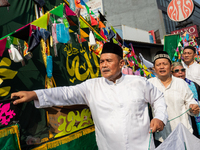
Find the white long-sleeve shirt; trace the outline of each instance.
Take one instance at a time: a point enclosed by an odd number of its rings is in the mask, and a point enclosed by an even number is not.
[[[162,83],[157,77],[149,79],[150,82],[155,86],[162,92],[164,93],[165,100],[167,105],[168,119],[170,120],[180,115],[185,112],[189,109],[189,105],[192,104],[196,104],[198,103],[194,100],[192,91],[189,88],[186,82],[182,79],[172,76],[172,80],[169,86],[166,89],[165,87]],[[186,113],[180,117],[167,123],[163,130],[163,131],[160,132],[155,134],[155,137],[156,139],[161,141],[161,142],[167,138],[169,134],[173,131],[180,122],[192,133],[193,131],[191,124],[191,120],[188,114],[193,115],[188,111],[188,113]]]
[[[186,70],[186,78],[187,78],[192,81],[195,82],[200,86],[200,64],[197,64],[195,61],[192,65],[188,66],[182,61],[183,66]]]
[[[121,75],[123,76],[114,83],[102,77],[93,79],[90,79],[75,86],[64,87],[60,87],[43,90],[36,90],[39,101],[35,101],[35,106],[39,108],[55,106],[79,104],[87,104],[90,108],[95,126],[96,137],[97,143],[99,150],[147,150],[148,148],[150,135],[149,132],[150,125],[150,121],[148,113],[148,102],[154,107],[155,118],[158,118],[166,124],[167,118],[166,106],[163,95],[160,91],[144,78],[142,77],[131,75]],[[154,149],[153,139],[151,139],[151,149]]]

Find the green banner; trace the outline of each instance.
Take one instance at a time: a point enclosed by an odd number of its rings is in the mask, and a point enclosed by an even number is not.
[[[171,61],[173,59],[174,53],[175,53],[179,43],[180,35],[178,34],[174,34],[176,35],[169,35],[164,37],[164,51],[165,51],[169,54]]]
[[[0,149],[3,150],[21,150],[19,138],[19,132],[18,125],[14,125],[4,128],[0,129]]]
[[[98,150],[98,148],[96,142],[95,134],[94,130],[94,126],[87,128],[80,131],[72,134],[68,136],[63,137],[46,143],[42,145],[32,149],[33,150],[84,150],[82,149],[89,150]]]
[[[58,43],[57,46],[58,58],[54,54],[54,48],[50,46],[50,54],[53,58],[53,78],[57,87],[62,86],[76,85],[90,78],[101,77],[99,67],[99,60],[97,56],[89,51],[88,44],[87,42],[79,43],[77,37],[77,36],[74,32],[70,34],[71,39],[68,44],[64,44]],[[21,62],[17,63],[12,61],[9,56],[8,49],[5,49],[3,55],[0,59],[0,100],[6,99],[10,98],[11,93],[19,91],[27,91],[47,88],[46,85],[46,71],[45,64],[43,58],[43,54],[40,45],[37,48],[33,50],[31,59],[27,60],[24,57],[25,65],[23,66]],[[26,149],[30,146],[26,142],[28,136],[31,136],[35,138],[39,138],[41,141],[48,141],[49,139],[50,131],[49,133],[50,128],[47,121],[48,120],[45,109],[36,109],[33,102],[21,104],[18,114],[20,127],[20,141],[22,149]],[[1,8],[0,11],[1,14],[6,14],[1,18],[0,27],[0,38],[7,35],[12,32],[35,20],[34,4],[33,1],[27,0],[24,1],[17,0],[13,1],[9,1],[11,5],[8,12],[6,8]],[[45,1],[44,12],[48,11],[59,5],[64,1],[61,0],[51,0]],[[82,143],[87,136],[84,136],[80,139],[76,139],[74,146],[79,145],[78,143]],[[91,138],[94,145],[96,144],[94,137],[94,131],[89,134],[91,142]],[[78,33],[78,26],[71,26],[70,29]],[[21,47],[21,52],[23,52],[24,43],[20,39]],[[76,23],[78,19],[73,16],[70,19]],[[86,126],[76,129],[82,131]],[[50,29],[50,26],[47,28]]]

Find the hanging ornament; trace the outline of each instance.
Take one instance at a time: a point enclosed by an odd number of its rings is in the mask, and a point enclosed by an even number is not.
[[[95,42],[94,33],[93,35],[92,31],[90,31],[89,36],[90,47],[91,46],[97,45],[96,44],[96,40]]]
[[[177,50],[174,55],[175,57],[179,57],[178,56]]]
[[[56,30],[57,38],[58,42],[63,43],[67,43],[70,39],[69,28],[66,28],[64,24],[65,23],[60,23],[56,25]]]
[[[53,64],[52,60],[52,56],[48,55],[50,56],[47,56],[46,60],[47,64],[46,71],[47,73],[47,77],[50,78],[52,77]]]
[[[57,58],[58,55],[57,52],[57,48],[56,44],[58,43],[57,38],[56,29],[56,25],[55,21],[52,25],[52,38],[53,42],[54,54]]]
[[[10,47],[10,49],[8,50],[11,61],[12,60],[15,62],[19,62],[23,61],[23,59],[21,55],[17,49],[15,48],[13,44],[11,44]]]
[[[75,11],[75,1],[73,0],[69,0],[69,5],[71,10],[74,11]]]
[[[172,59],[173,62],[175,62],[175,55]]]
[[[24,50],[23,54],[26,59],[28,60],[32,58],[32,53],[30,52],[28,52],[29,47],[27,42],[25,40],[24,42]]]
[[[54,43],[57,44],[58,43],[57,39],[56,28],[56,24],[55,21],[52,25],[52,35]]]
[[[63,18],[63,22],[66,28],[69,28],[69,23],[67,19],[65,18]]]
[[[189,46],[189,44],[186,40],[186,42],[184,42],[184,47]]]
[[[178,53],[178,60],[181,60],[181,55],[182,54]]]
[[[50,46],[53,47],[53,38],[50,34]]]
[[[198,47],[197,50],[200,56],[200,47]]]
[[[189,39],[189,35],[190,34],[186,33],[186,38],[187,42]]]

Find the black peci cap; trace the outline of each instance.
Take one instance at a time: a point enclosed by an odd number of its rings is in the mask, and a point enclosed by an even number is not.
[[[117,55],[123,58],[123,52],[122,48],[118,45],[114,43],[108,42],[103,45],[102,53],[100,54],[107,53],[112,53]]]
[[[194,51],[194,53],[196,53],[196,49],[192,46],[188,46],[184,47],[184,48],[183,52],[185,49],[190,49]]]

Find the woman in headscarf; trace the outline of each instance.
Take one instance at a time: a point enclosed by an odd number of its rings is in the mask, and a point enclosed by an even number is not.
[[[184,71],[186,71],[181,62],[174,62],[172,65],[172,72],[173,76],[180,78],[181,78],[187,82],[189,87],[193,94],[193,98],[198,102],[198,101],[200,97],[200,86],[196,83],[186,78],[185,77],[186,73],[185,75],[186,72]],[[193,130],[193,134],[197,137],[200,138],[200,131],[199,132],[198,130],[197,123],[196,125],[195,117],[191,116],[192,126]],[[200,129],[200,128],[199,126],[199,131]]]

